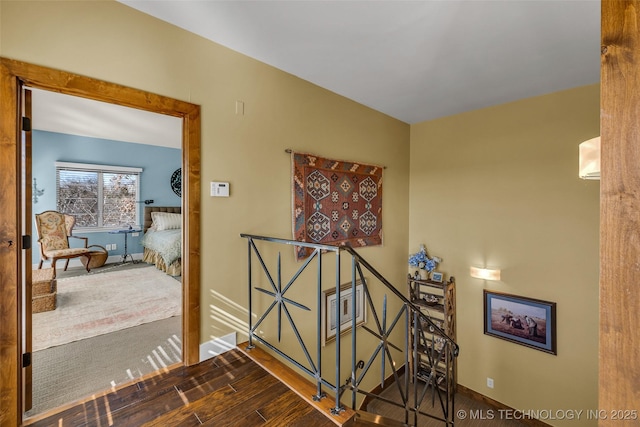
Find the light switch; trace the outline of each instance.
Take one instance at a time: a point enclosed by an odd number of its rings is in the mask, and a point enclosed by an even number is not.
[[[212,197],[229,197],[230,192],[229,191],[229,183],[227,182],[211,182],[211,188],[210,193]]]

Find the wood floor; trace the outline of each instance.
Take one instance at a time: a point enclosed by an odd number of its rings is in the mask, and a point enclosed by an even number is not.
[[[50,427],[119,426],[178,426],[182,427],[197,426],[273,426],[336,427],[333,422],[298,396],[282,383],[238,350],[233,350],[192,367],[182,367],[144,379],[120,389],[110,391],[41,419],[26,420],[25,425]]]
[[[235,349],[191,367],[179,367],[141,379],[124,387],[108,391],[55,413],[29,419],[23,424],[35,427],[96,427],[119,426],[127,427],[152,426],[172,427],[209,426],[223,427],[232,426],[252,427],[257,426],[292,427],[336,427],[340,425],[355,427],[376,426],[401,427],[404,416],[397,408],[371,403],[368,409],[379,415],[345,409],[340,415],[328,417],[329,409],[333,404],[329,398],[315,402],[310,398],[315,392],[313,385],[260,349],[246,350],[244,344]],[[513,427],[525,425],[517,421],[477,419],[456,419],[456,426],[492,426]],[[456,397],[456,411],[479,413],[493,411],[490,407],[469,399]],[[419,425],[427,427],[443,425],[421,416]],[[301,393],[304,399],[290,389],[285,383],[289,384]],[[385,396],[395,401],[399,401],[386,391]]]

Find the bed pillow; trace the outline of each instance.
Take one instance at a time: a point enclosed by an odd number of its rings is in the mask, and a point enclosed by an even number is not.
[[[158,231],[173,229],[177,229],[181,228],[182,224],[181,214],[176,213],[160,212],[151,212],[152,220],[152,228]]]

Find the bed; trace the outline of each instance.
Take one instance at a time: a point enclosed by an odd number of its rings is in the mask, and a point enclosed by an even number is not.
[[[144,248],[143,255],[143,261],[154,265],[160,270],[172,276],[181,276],[182,226],[181,207],[156,207],[144,206],[144,223],[143,225],[144,235],[141,242]]]

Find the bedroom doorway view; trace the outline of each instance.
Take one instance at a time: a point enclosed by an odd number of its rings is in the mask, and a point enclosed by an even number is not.
[[[25,411],[24,418],[31,418],[65,404],[83,399],[170,366],[183,363],[183,344],[182,315],[184,290],[181,272],[182,218],[182,118],[169,116],[38,89],[32,91],[31,153],[25,157],[23,185],[31,188],[31,218],[33,242],[31,257],[25,257],[24,268],[32,269],[32,302],[23,301],[25,317],[29,317],[28,302],[31,308],[31,321],[25,319],[27,337],[31,336],[31,408]],[[50,260],[39,248],[36,216],[49,211],[61,212],[74,218],[70,247],[83,248],[86,242],[91,255],[87,273],[85,257],[71,258],[65,272],[65,259],[58,260],[54,278]],[[51,218],[42,216],[49,223],[40,222],[41,234],[51,225]],[[65,230],[72,228],[67,220]]]

